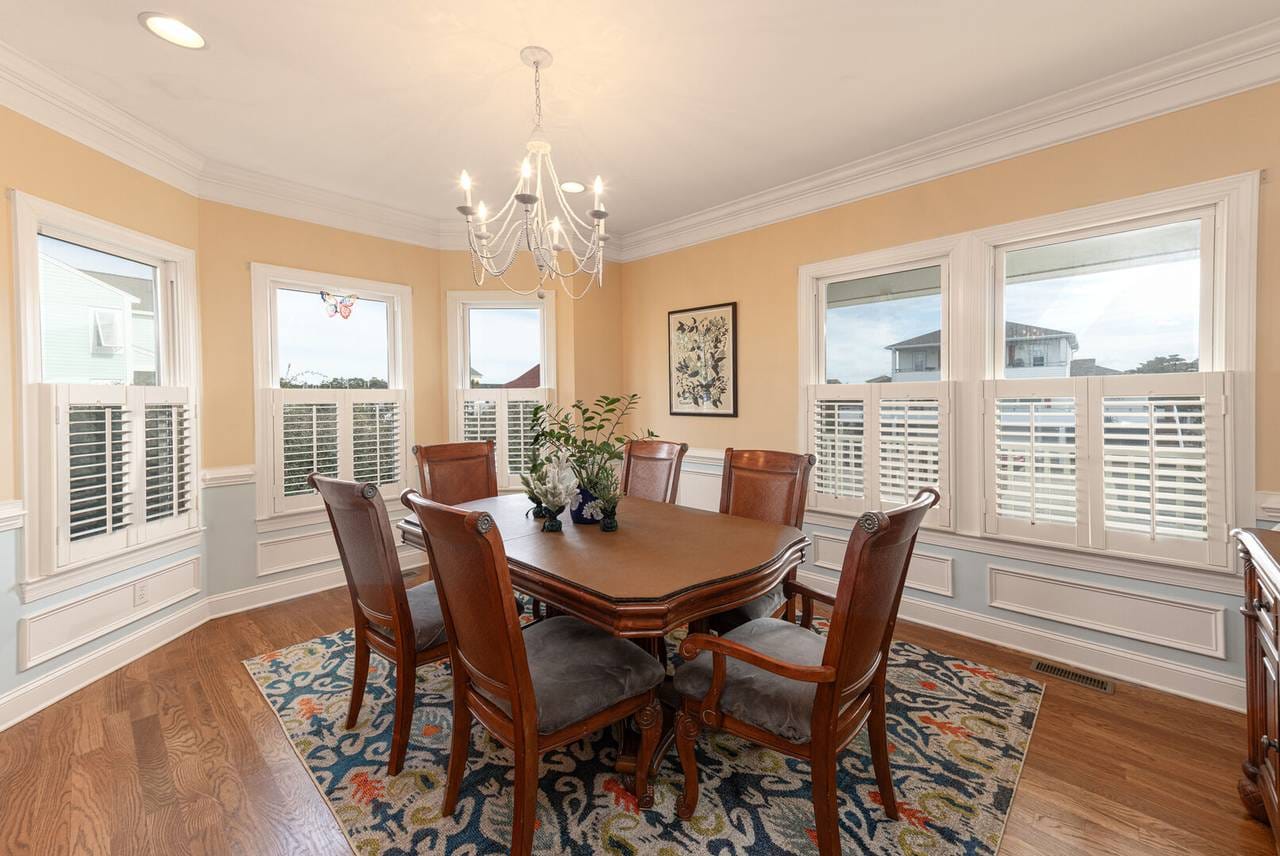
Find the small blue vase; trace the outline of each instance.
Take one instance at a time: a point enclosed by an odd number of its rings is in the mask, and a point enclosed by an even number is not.
[[[583,515],[582,510],[588,503],[596,500],[596,496],[588,490],[580,487],[579,490],[581,501],[570,509],[571,520],[578,525],[591,525],[599,523],[600,519],[593,519]]]

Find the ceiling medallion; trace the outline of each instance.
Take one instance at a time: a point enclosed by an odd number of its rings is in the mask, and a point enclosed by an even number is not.
[[[609,216],[602,203],[603,183],[598,175],[594,182],[594,203],[584,219],[574,212],[565,196],[551,156],[551,146],[542,130],[541,71],[552,66],[552,53],[538,46],[526,46],[520,53],[522,61],[534,71],[534,125],[514,190],[500,209],[491,214],[483,201],[473,207],[471,176],[464,170],[459,181],[466,201],[456,209],[465,217],[474,281],[480,287],[487,276],[495,277],[513,293],[543,295],[543,285],[550,279],[558,280],[565,293],[574,301],[585,296],[593,284],[603,286],[603,252],[606,241],[605,220]],[[524,290],[507,282],[505,276],[523,250],[529,252],[537,273],[537,284]],[[586,286],[576,294],[569,281],[581,273],[587,276]]]

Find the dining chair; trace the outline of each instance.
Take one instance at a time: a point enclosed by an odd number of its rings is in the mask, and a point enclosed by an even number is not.
[[[395,543],[384,502],[376,485],[333,479],[312,473],[307,480],[323,499],[346,578],[354,613],[355,665],[346,728],[355,728],[365,692],[371,650],[376,651],[396,666],[393,734],[388,773],[395,776],[402,770],[412,726],[418,666],[447,658],[449,651],[445,636],[445,625],[434,582],[428,581],[406,590]]]
[[[924,487],[909,504],[888,512],[866,512],[858,520],[848,543],[835,598],[788,580],[786,596],[802,598],[804,626],[770,617],[752,620],[722,636],[690,635],[681,643],[680,652],[685,661],[676,672],[674,685],[683,702],[676,718],[676,741],[686,783],[676,814],[690,819],[699,800],[695,745],[701,726],[726,731],[810,763],[818,847],[822,856],[840,854],[836,783],[839,754],[866,724],[881,803],[888,817],[898,819],[888,755],[886,728],[886,679],[890,647],[904,585],[918,530],[926,513],[940,500],[937,490]],[[826,639],[811,629],[814,600],[831,606],[831,619]],[[699,654],[710,651],[710,661]]]
[[[656,692],[666,673],[658,662],[634,643],[568,615],[551,617],[521,629],[515,607],[503,540],[491,514],[448,507],[408,490],[401,497],[420,522],[439,591],[453,667],[453,731],[442,813],[450,816],[455,810],[468,755],[472,717],[514,753],[515,785],[511,853],[528,854],[532,851],[541,755],[632,716],[641,735],[633,786],[641,808],[651,807],[653,798],[647,774],[661,731],[662,715]]]
[[[726,448],[721,483],[720,512],[799,528],[803,525],[810,471],[816,460],[814,455],[774,451],[742,450]],[[753,619],[769,616],[786,618],[795,621],[794,604],[784,593],[784,582],[780,583],[747,604],[712,616],[706,623],[693,628],[700,631],[705,626],[723,634]],[[797,574],[793,568],[786,581],[794,582]]]
[[[447,505],[457,505],[470,501],[498,495],[494,440],[426,445],[414,445],[411,450],[418,463],[422,496]]]
[[[688,444],[654,439],[631,440],[625,445],[621,481],[622,494],[670,504],[676,503],[682,461],[688,449]]]

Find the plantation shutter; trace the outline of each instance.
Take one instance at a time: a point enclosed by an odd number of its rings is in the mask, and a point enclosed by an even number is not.
[[[141,497],[147,538],[189,528],[195,524],[196,495],[195,484],[194,413],[190,390],[186,388],[136,387],[133,391],[134,397],[140,401],[143,464]]]
[[[876,444],[878,508],[887,510],[909,502],[922,487],[933,487],[939,491],[941,499],[925,520],[939,526],[950,526],[950,385],[945,382],[875,384],[876,399],[875,438]]]
[[[532,447],[533,433],[529,427],[534,407],[548,400],[548,390],[544,388],[494,388],[490,389],[464,389],[458,391],[459,439],[468,442],[492,440],[494,444],[499,489],[515,489],[520,487],[519,475],[527,470],[528,453]]]
[[[116,552],[135,541],[134,473],[136,458],[133,418],[126,386],[58,385],[45,390],[44,401],[57,435],[55,462],[58,503],[57,566],[64,566]]]
[[[866,418],[871,390],[868,385],[822,385],[811,387],[809,399],[809,451],[817,458],[811,478],[809,508],[860,513],[866,508],[867,491],[867,453]]]
[[[1202,373],[1091,378],[1090,405],[1097,421],[1092,454],[1100,472],[1093,493],[1095,513],[1091,522],[1093,546],[1142,556],[1227,566],[1226,415],[1225,376],[1221,373]]]
[[[983,400],[986,444],[986,473],[984,529],[987,533],[1082,546],[1089,544],[1087,477],[1087,382],[1086,378],[987,381]]]
[[[353,390],[346,394],[351,398],[351,478],[356,481],[377,484],[388,499],[397,496],[404,482],[406,440],[403,432],[405,397],[402,390]]]
[[[282,512],[320,506],[320,501],[306,479],[313,471],[334,478],[341,476],[340,443],[342,439],[340,412],[343,393],[335,390],[280,389],[273,391],[277,419],[275,429],[277,471],[276,475],[275,512]]]

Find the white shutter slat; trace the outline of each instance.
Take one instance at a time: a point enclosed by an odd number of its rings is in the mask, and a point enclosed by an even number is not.
[[[301,402],[285,400],[281,407],[282,440],[281,495],[286,498],[314,493],[306,480],[312,471],[336,479],[339,475],[339,407],[336,401]]]
[[[356,481],[373,483],[379,485],[398,484],[401,479],[403,437],[402,418],[402,407],[399,401],[354,402],[352,418],[353,472]]]
[[[997,397],[994,403],[994,451],[995,513],[999,516],[1015,518],[1034,524],[1047,522],[1075,526],[1077,522],[1077,450],[1075,400],[1069,397],[1013,398]]]
[[[885,508],[906,504],[921,487],[939,487],[941,470],[941,407],[938,399],[900,399],[881,397],[878,408],[879,452],[879,504]]]
[[[807,414],[808,451],[816,458],[811,478],[808,504],[811,509],[856,514],[867,508],[873,461],[868,460],[871,444],[868,415],[871,411],[871,386],[863,384],[835,385],[811,386]]]
[[[67,539],[73,542],[126,529],[132,521],[129,487],[132,465],[129,439],[131,432],[129,412],[124,404],[70,404],[67,409],[66,445],[68,465],[64,482],[68,524]],[[71,483],[72,473],[76,482]]]
[[[498,433],[498,401],[490,399],[465,399],[462,403],[462,440],[469,442],[491,440],[496,442]]]
[[[172,395],[176,400],[150,400],[144,404],[144,458],[143,487],[145,519],[148,523],[178,517],[192,510],[193,459],[194,455],[191,407],[187,401],[185,390],[175,390]],[[146,397],[156,399],[169,398],[164,390],[146,390]]]
[[[506,408],[506,452],[507,470],[510,475],[516,477],[527,472],[529,455],[533,447],[533,439],[534,433],[531,427],[531,421],[535,408],[541,403],[536,400],[524,399],[522,400],[508,400]]]

